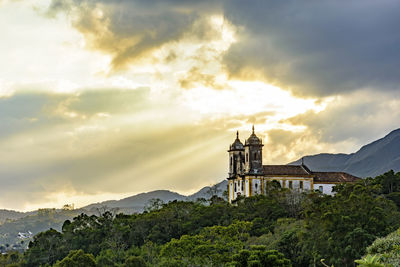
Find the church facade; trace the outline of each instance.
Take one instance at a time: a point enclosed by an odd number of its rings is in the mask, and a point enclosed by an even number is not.
[[[269,182],[275,181],[279,182],[282,188],[287,188],[301,192],[317,190],[325,194],[333,194],[332,190],[335,185],[349,182],[353,183],[360,179],[350,174],[342,172],[315,172],[310,170],[305,164],[297,165],[263,165],[262,159],[263,145],[262,141],[255,133],[253,125],[252,133],[248,139],[246,139],[244,144],[240,141],[238,131],[235,140],[228,150],[229,156],[229,167],[228,182],[229,202],[236,200],[238,196],[250,197],[259,194],[264,194]]]

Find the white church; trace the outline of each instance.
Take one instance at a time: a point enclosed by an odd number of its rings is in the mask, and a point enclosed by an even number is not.
[[[335,185],[343,183],[353,183],[361,179],[344,172],[317,172],[311,171],[305,164],[297,165],[263,165],[262,156],[263,143],[255,134],[253,125],[252,133],[248,139],[246,139],[244,144],[240,141],[238,132],[235,140],[228,150],[229,156],[229,175],[228,179],[229,193],[229,202],[236,200],[238,196],[243,196],[247,197],[264,193],[268,182],[277,181],[282,188],[287,188],[301,192],[317,190],[325,194],[333,194],[332,190]]]

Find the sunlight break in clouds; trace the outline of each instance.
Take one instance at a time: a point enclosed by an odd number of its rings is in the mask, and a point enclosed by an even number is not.
[[[395,127],[400,118],[397,88],[398,73],[397,39],[398,5],[392,1],[354,1],[344,9],[341,2],[312,1],[307,4],[290,1],[257,1],[257,5],[237,0],[222,1],[130,0],[40,0],[4,1],[0,1],[0,59],[0,207],[20,209],[60,206],[65,198],[73,200],[78,207],[88,203],[158,189],[168,189],[184,193],[192,193],[205,186],[225,179],[227,169],[226,150],[238,129],[242,139],[248,137],[252,123],[265,144],[264,160],[268,163],[286,163],[310,153],[333,152],[352,152],[365,142],[374,140]],[[311,4],[319,11],[311,13]],[[371,36],[381,36],[371,42]]]
[[[281,124],[281,120],[310,110],[317,111],[324,108],[325,102],[316,103],[316,99],[302,99],[294,97],[287,92],[259,81],[230,80],[223,64],[223,56],[237,39],[235,26],[218,14],[197,18],[180,38],[168,41],[148,52],[146,57],[133,61],[122,70],[112,72],[110,55],[103,51],[97,52],[89,51],[95,47],[86,43],[94,41],[73,30],[63,15],[50,19],[41,17],[31,9],[26,7],[18,12],[42,28],[25,35],[16,35],[9,30],[8,48],[17,36],[25,41],[15,51],[17,59],[27,62],[26,66],[10,59],[11,66],[1,65],[3,69],[8,68],[10,74],[3,83],[15,93],[4,90],[8,95],[3,104],[6,114],[14,115],[8,110],[27,101],[35,103],[18,118],[5,117],[8,129],[0,142],[4,160],[0,165],[12,167],[15,171],[3,170],[1,177],[14,177],[12,182],[4,183],[4,190],[12,191],[16,190],[29,191],[29,195],[19,194],[20,203],[14,203],[13,208],[28,209],[44,206],[59,206],[67,195],[78,207],[93,201],[101,201],[107,196],[117,198],[147,190],[162,189],[176,190],[182,193],[192,193],[202,187],[221,180],[225,175],[225,150],[231,139],[231,131],[238,129],[248,130],[251,123],[244,122],[243,118],[260,113],[268,113],[264,127],[262,120],[258,129],[260,134],[270,129],[277,128],[300,132],[304,129],[288,124]],[[98,24],[104,15],[99,8],[93,14]],[[177,130],[189,126],[194,136],[181,136],[186,132]],[[198,126],[202,132],[212,132],[215,127],[214,135],[196,134]],[[218,120],[226,120],[226,126],[214,125]],[[147,94],[141,94],[139,88],[150,88]],[[26,21],[16,21],[15,27],[25,25]],[[106,90],[107,86],[115,89],[113,94]],[[4,194],[1,203],[5,203],[8,194]],[[123,88],[139,92],[131,94]],[[167,143],[178,142],[172,148]],[[19,165],[25,166],[22,170],[16,171]],[[15,70],[21,66],[20,74]],[[11,3],[9,9],[18,3]],[[110,156],[119,160],[109,160]],[[161,135],[154,132],[166,132]]]

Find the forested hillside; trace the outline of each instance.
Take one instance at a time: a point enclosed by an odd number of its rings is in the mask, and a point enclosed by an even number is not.
[[[15,211],[5,210],[0,210],[0,252],[7,248],[26,248],[30,238],[22,237],[18,233],[26,233],[30,232],[34,234],[53,228],[60,231],[64,220],[71,219],[82,212],[89,215],[95,214],[98,215],[108,210],[114,213],[121,213],[128,214],[139,213],[150,207],[155,200],[160,204],[167,203],[174,200],[185,201],[195,200],[199,198],[208,198],[213,195],[221,196],[227,185],[226,180],[211,187],[205,187],[192,195],[186,196],[166,190],[159,190],[143,193],[119,200],[111,200],[89,205],[77,210],[47,209],[40,209],[37,211],[28,212],[24,213]]]
[[[1,211],[0,209],[0,224],[1,224],[7,221],[14,220],[24,217],[29,215],[29,213],[20,212],[11,210],[6,210],[2,209]]]
[[[112,208],[118,208],[122,212],[126,214],[130,214],[139,212],[143,212],[145,207],[151,199],[159,199],[166,203],[175,200],[185,200],[186,196],[173,192],[166,190],[157,190],[145,193],[141,193],[133,196],[118,200],[110,200],[98,203],[91,204],[82,208],[83,209],[89,211],[95,211],[99,208],[105,207]]]
[[[8,247],[21,248],[21,249],[27,247],[30,237],[29,232],[35,234],[53,228],[61,231],[61,227],[64,221],[79,215],[82,210],[67,210],[45,209],[41,209],[36,212],[14,220],[7,221],[0,225],[0,252]],[[20,232],[22,235],[21,237]]]
[[[322,259],[330,266],[354,266],[354,261],[366,254],[366,248],[373,243],[376,238],[383,237],[400,227],[400,173],[389,172],[372,179],[366,179],[356,184],[337,185],[335,196],[329,196],[314,192],[308,194],[291,192],[273,183],[268,186],[267,195],[240,199],[232,206],[219,197],[210,198],[209,203],[174,201],[164,205],[156,201],[145,213],[129,215],[106,212],[99,216],[82,214],[71,220],[66,220],[60,232],[52,229],[37,235],[23,254],[11,253],[2,256],[2,263],[12,263],[22,266],[36,266],[48,264],[58,266],[299,266],[322,265]]]

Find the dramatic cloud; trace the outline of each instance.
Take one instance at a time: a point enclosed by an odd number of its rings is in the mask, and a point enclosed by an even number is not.
[[[187,32],[193,30],[193,26],[197,20],[202,19],[205,15],[209,16],[215,14],[218,10],[220,5],[218,1],[209,0],[207,1],[177,1],[169,0],[165,1],[159,0],[145,1],[135,0],[115,1],[101,0],[97,1],[89,0],[70,0],[66,1],[62,0],[53,0],[48,12],[49,16],[61,12],[65,12],[71,17],[73,25],[81,32],[85,35],[90,47],[101,50],[113,56],[112,62],[113,68],[120,68],[133,61],[145,56],[150,52],[164,44],[177,41]],[[202,24],[203,27],[195,27],[196,35],[200,38],[208,38],[212,29],[206,24]]]
[[[234,0],[230,1],[180,1],[176,0],[164,1],[111,1],[93,0],[77,1],[73,0],[65,1],[53,0],[48,13],[53,14],[64,12],[70,16],[73,24],[86,38],[90,47],[111,54],[113,68],[124,67],[168,43],[179,41],[188,32],[200,39],[211,40],[215,34],[204,18],[214,15],[221,15],[239,29],[237,42],[233,44],[225,54],[225,66],[232,76],[248,79],[261,78],[268,82],[293,91],[297,94],[332,95],[368,87],[380,90],[398,90],[400,79],[399,53],[400,38],[397,32],[397,27],[400,23],[400,2],[391,0],[377,1],[373,0],[330,1],[263,1],[259,0],[249,1]],[[213,76],[202,73],[203,70],[195,67],[188,70],[187,76],[180,81],[183,88],[192,87],[196,80],[204,80],[206,85],[214,86]],[[176,54],[170,54],[172,58],[181,56]]]
[[[226,56],[226,64],[233,75],[246,76],[252,76],[253,72],[262,72],[267,80],[284,88],[288,88],[299,94],[330,95],[348,91],[368,87],[378,90],[398,90],[400,79],[400,58],[398,26],[400,22],[400,2],[391,0],[375,1],[376,0],[326,1],[313,0],[309,1],[270,1],[258,0],[250,1],[232,0],[225,3],[225,15],[234,25],[243,27],[242,35],[238,42],[231,47]]]

